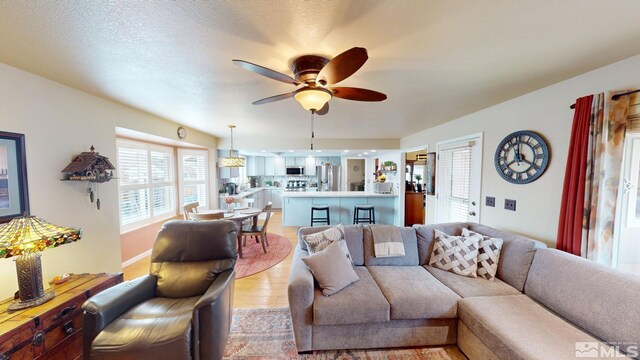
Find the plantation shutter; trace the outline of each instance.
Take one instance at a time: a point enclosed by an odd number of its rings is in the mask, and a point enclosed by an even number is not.
[[[439,157],[437,202],[438,200],[438,222],[466,222],[469,217],[470,188],[471,184],[472,156],[472,150],[468,143],[464,143],[459,146],[455,146],[440,150]]]
[[[182,205],[198,202],[200,206],[208,207],[208,191],[207,180],[208,152],[205,150],[181,150],[179,154],[181,167],[180,176],[181,183]]]
[[[150,151],[152,183],[152,209],[154,216],[171,213],[175,215],[175,183],[173,173],[173,149],[167,148],[152,148]]]

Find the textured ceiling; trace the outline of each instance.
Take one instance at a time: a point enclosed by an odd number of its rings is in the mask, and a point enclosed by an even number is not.
[[[259,106],[250,105],[253,100],[293,90],[293,86],[258,76],[231,64],[231,58],[243,59],[289,74],[288,62],[300,54],[317,53],[332,56],[357,45],[369,50],[369,61],[356,74],[339,85],[368,88],[387,93],[388,100],[381,103],[360,103],[333,98],[329,115],[316,119],[317,138],[398,138],[630,56],[640,53],[640,0],[611,0],[472,1],[462,0],[438,1],[419,0],[359,1],[40,1],[5,0],[0,1],[0,62],[225,138],[228,138],[228,123],[237,123],[236,140],[245,144],[253,138],[268,138],[275,148],[285,148],[284,141],[309,137],[310,116],[292,99]]]

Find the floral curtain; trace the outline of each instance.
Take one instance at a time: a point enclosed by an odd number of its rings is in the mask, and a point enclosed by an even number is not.
[[[613,265],[613,250],[614,228],[623,150],[629,107],[629,96],[622,96],[615,101],[610,98],[617,93],[602,93],[577,99],[568,157],[558,231],[557,248],[608,265]]]
[[[595,95],[592,105],[592,119],[589,131],[589,151],[587,157],[587,170],[583,219],[582,249],[581,256],[609,266],[613,266],[614,234],[614,228],[624,144],[629,108],[629,96],[622,96],[616,100],[612,100],[613,93]]]

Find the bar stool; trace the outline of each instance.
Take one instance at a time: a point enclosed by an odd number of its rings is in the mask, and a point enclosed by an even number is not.
[[[367,204],[361,205],[356,205],[354,209],[354,214],[353,223],[355,224],[364,223],[375,224],[375,209],[373,205]],[[360,211],[366,212],[366,216],[360,216]]]
[[[321,204],[315,204],[317,205],[312,205],[311,210],[311,226],[313,227],[314,222],[315,223],[325,223],[330,226],[330,216],[329,205]],[[316,217],[315,212],[324,212],[324,217]]]

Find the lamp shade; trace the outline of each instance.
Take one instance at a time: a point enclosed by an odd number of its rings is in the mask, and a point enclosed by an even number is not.
[[[245,159],[241,157],[224,157],[226,158],[221,158],[219,162],[221,168],[222,167],[244,167],[245,165]]]
[[[294,96],[295,100],[301,104],[305,110],[311,111],[315,111],[319,110],[331,99],[333,95],[330,91],[320,87],[315,87],[313,88],[307,87],[299,89],[295,92]]]
[[[0,228],[0,258],[8,258],[14,256],[26,255],[42,251],[79,240],[82,235],[82,230],[74,228],[60,226],[49,223],[35,216],[25,215],[13,219],[7,224]]]

